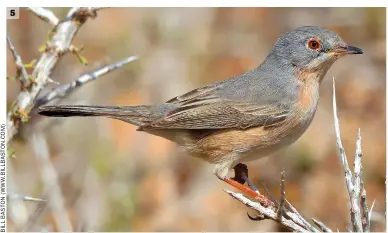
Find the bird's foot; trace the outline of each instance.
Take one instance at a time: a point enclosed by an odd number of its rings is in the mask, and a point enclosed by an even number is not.
[[[257,188],[248,178],[248,169],[246,165],[241,163],[239,163],[233,168],[235,172],[235,176],[232,178],[225,178],[224,181],[229,184],[259,201],[259,203],[265,207],[274,207],[275,205],[273,201],[261,194]],[[248,187],[243,185],[247,183]]]

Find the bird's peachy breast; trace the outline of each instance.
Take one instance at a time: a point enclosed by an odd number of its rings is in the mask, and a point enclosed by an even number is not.
[[[308,128],[313,120],[316,111],[319,98],[319,83],[314,81],[310,82],[307,82],[299,86],[299,95],[293,109],[284,123],[276,127],[268,129],[262,128],[260,134],[258,129],[252,131],[257,131],[257,133],[252,135],[251,141],[254,142],[251,147],[246,147],[245,156],[245,160],[251,160],[270,155],[271,154],[290,145],[299,139]]]
[[[319,89],[321,77],[322,76],[321,72],[301,71],[297,71],[296,74],[298,85],[298,96],[295,103],[295,106],[303,115],[306,114],[308,115],[311,111],[315,111],[318,103],[319,95]]]
[[[308,79],[304,80],[304,82],[300,82],[299,88],[299,92],[297,100],[295,104],[295,108],[291,117],[292,121],[294,121],[293,128],[294,133],[292,134],[296,141],[307,129],[310,125],[313,119],[318,105],[319,97],[319,81],[316,79],[311,77]]]

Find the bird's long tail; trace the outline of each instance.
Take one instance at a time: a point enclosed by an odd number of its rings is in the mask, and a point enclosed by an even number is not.
[[[95,116],[103,116],[120,120],[127,122],[134,125],[141,126],[146,124],[150,122],[155,117],[152,111],[152,106],[125,106],[121,107],[109,106],[97,106],[75,105],[59,105],[55,106],[45,106],[39,107],[39,114],[51,117],[71,117],[78,116],[82,117]]]

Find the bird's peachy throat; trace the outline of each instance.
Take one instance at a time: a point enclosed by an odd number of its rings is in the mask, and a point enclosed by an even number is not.
[[[314,79],[320,83],[323,79],[327,72],[333,64],[338,58],[337,56],[333,56],[327,55],[324,57],[322,57],[311,62],[305,66],[301,67],[295,67],[294,69],[294,73],[298,79],[300,81],[304,82],[309,81],[306,79]]]
[[[309,82],[314,81],[320,83],[321,83],[328,70],[331,66],[333,62],[330,64],[324,64],[326,65],[310,68],[295,68],[294,71],[295,76],[301,84],[311,83]]]

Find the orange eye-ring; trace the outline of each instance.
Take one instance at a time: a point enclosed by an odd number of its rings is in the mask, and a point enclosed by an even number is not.
[[[316,39],[312,39],[308,41],[308,47],[313,50],[317,50],[320,49],[321,45],[319,41]]]

